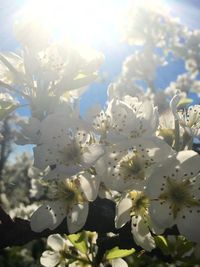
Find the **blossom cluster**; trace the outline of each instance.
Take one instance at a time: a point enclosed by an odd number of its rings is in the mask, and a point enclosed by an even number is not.
[[[46,229],[54,230],[66,219],[66,227],[70,233],[75,233],[84,228],[89,210],[89,203],[94,201],[97,197],[112,199],[116,204],[115,228],[121,228],[131,220],[131,232],[135,243],[149,252],[156,247],[155,236],[164,233],[166,229],[176,225],[180,234],[193,242],[200,243],[199,225],[200,221],[200,158],[198,152],[194,151],[194,139],[198,140],[200,133],[200,105],[192,105],[188,98],[191,91],[199,95],[200,89],[198,78],[200,62],[199,31],[189,29],[159,10],[152,10],[141,6],[135,15],[131,14],[128,26],[124,32],[124,39],[132,45],[142,45],[142,49],[136,51],[124,60],[119,78],[110,84],[107,91],[108,99],[105,107],[91,106],[84,115],[79,110],[80,98],[90,84],[97,78],[99,68],[104,59],[103,55],[91,49],[85,57],[83,51],[69,43],[51,43],[47,36],[40,45],[27,39],[23,41],[21,54],[7,53],[0,53],[0,84],[5,92],[3,102],[0,98],[1,108],[1,116],[5,116],[20,104],[12,101],[21,97],[28,107],[31,114],[27,120],[17,118],[15,128],[15,142],[20,145],[33,144],[33,161],[32,171],[37,173],[34,177],[31,191],[37,204],[40,198],[45,199],[44,203],[31,215],[31,229],[36,232],[41,232]],[[177,61],[181,58],[185,61],[185,73],[181,75],[164,90],[159,90],[154,83],[158,67],[163,68],[170,63],[169,54]],[[45,252],[40,260],[45,265],[45,257],[52,257],[51,252]],[[63,240],[55,236],[59,246],[64,246]],[[52,238],[48,238],[50,246]],[[19,28],[18,39],[21,37]],[[137,81],[144,81],[144,85]]]

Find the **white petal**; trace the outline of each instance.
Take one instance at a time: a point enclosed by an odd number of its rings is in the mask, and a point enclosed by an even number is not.
[[[145,194],[151,199],[157,199],[161,193],[162,184],[166,181],[165,180],[163,177],[163,173],[164,173],[165,176],[165,172],[163,172],[162,173],[163,168],[159,168],[159,166],[152,174],[147,181],[147,185],[145,190]]]
[[[133,216],[132,219],[132,231],[133,237],[137,245],[141,246],[143,248],[148,251],[151,251],[154,247],[155,249],[155,243],[154,239],[151,234],[149,230],[149,228],[147,222],[145,224],[145,220],[140,216]]]
[[[183,177],[185,178],[189,178],[192,176],[196,175],[200,170],[200,155],[195,152],[191,150],[186,150],[188,151],[183,151],[179,152],[177,156],[177,161],[178,159],[181,165],[178,176],[179,177],[182,179]]]
[[[200,223],[200,207],[192,207],[190,208],[186,208],[179,213],[177,218],[176,221],[179,232],[189,240],[197,243],[200,244],[200,233],[199,229]]]
[[[155,234],[159,235],[163,233],[164,231],[164,229],[158,227],[153,223],[149,217],[148,218],[148,224],[151,231],[152,232]]]
[[[67,266],[72,267],[72,264],[67,265],[65,264],[69,261],[65,259],[66,260],[61,260],[63,261],[59,263],[57,267],[66,267]]]
[[[118,258],[117,259],[113,259],[111,262],[112,267],[128,267],[128,263],[127,265],[126,261],[122,260],[124,259]]]
[[[49,202],[46,204],[40,207],[35,211],[31,217],[30,222],[31,229],[35,232],[41,232],[46,229],[50,229],[52,230],[59,226],[60,224],[66,216],[66,212],[61,202],[60,201],[56,201],[54,202]]]
[[[56,113],[49,115],[42,121],[41,128],[42,138],[41,136],[41,141],[44,143],[50,142],[50,143],[54,140],[51,138],[58,136],[64,136],[62,135],[66,134],[67,124],[69,117],[67,119],[66,116],[68,114],[63,114]]]
[[[98,178],[102,181],[106,180],[108,171],[108,159],[107,154],[103,155],[95,164],[95,168]]]
[[[166,185],[166,181],[167,177],[175,177],[175,175],[177,175],[175,171],[176,168],[179,164],[176,158],[177,157],[173,157],[168,159],[164,162],[163,166],[155,168],[154,172],[151,175],[148,179],[147,182],[146,190],[145,192],[150,199],[155,199],[159,197],[163,192],[163,188],[164,189]]]
[[[174,155],[175,152],[173,150],[166,142],[161,139],[156,137],[152,137],[149,141],[149,139],[144,139],[144,142],[143,140],[142,145],[143,147],[148,149],[148,156],[154,159],[155,162],[161,162],[161,163],[167,159],[170,156]]]
[[[34,166],[40,169],[45,169],[48,165],[52,165],[56,164],[56,155],[55,155],[52,150],[50,154],[49,149],[50,149],[49,145],[43,144],[33,148],[34,154]]]
[[[88,201],[92,201],[96,199],[97,197],[99,185],[99,180],[96,176],[92,176],[86,173],[82,173],[84,174],[79,175],[79,179],[81,188]]]
[[[84,225],[87,219],[87,218],[89,207],[88,203],[83,203],[85,204],[74,204],[69,211],[67,215],[67,223],[68,229],[70,233],[74,233],[80,230]]]
[[[63,177],[65,176],[65,177],[74,175],[81,171],[82,169],[83,168],[77,165],[74,165],[70,164],[70,166],[61,165],[57,165],[55,169],[54,170]]]
[[[67,175],[63,173],[58,172],[57,166],[55,169],[49,171],[44,177],[44,179],[48,180],[49,181],[62,179],[67,178]]]
[[[192,190],[192,194],[194,198],[199,199],[200,199],[200,178],[199,174],[196,178],[194,184],[193,182]]]
[[[50,235],[47,240],[47,242],[48,246],[49,246],[55,251],[59,251],[64,249],[65,241],[59,234],[52,234],[54,235]]]
[[[40,262],[43,266],[48,267],[53,267],[57,265],[60,261],[60,254],[57,252],[46,250],[48,251],[44,251],[42,254],[41,259],[40,257]]]
[[[121,227],[130,220],[130,213],[132,206],[132,202],[130,198],[123,198],[119,203],[117,206],[115,222],[116,228],[120,228]]]
[[[150,202],[149,213],[152,221],[158,228],[165,229],[171,227],[174,223],[173,216],[171,211],[169,207],[170,207],[170,204],[166,202],[158,201],[152,201]]]
[[[89,166],[99,159],[104,153],[104,150],[102,145],[97,144],[93,144],[89,146],[88,146],[86,150],[83,154],[82,157],[83,157],[83,161],[86,166]]]

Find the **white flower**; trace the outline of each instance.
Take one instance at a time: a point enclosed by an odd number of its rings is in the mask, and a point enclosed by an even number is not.
[[[143,138],[138,138],[134,140],[122,141],[118,144],[114,146],[107,146],[105,149],[106,151],[104,155],[96,162],[95,167],[100,180],[105,184],[107,188],[118,191],[121,191],[132,188],[132,189],[141,190],[143,189],[149,176],[154,168],[168,157],[173,152],[171,148],[162,140],[156,137],[151,139]]]
[[[1,86],[16,91],[28,100],[32,111],[35,117],[42,119],[51,109],[59,104],[60,98],[67,99],[75,95],[71,91],[76,90],[75,96],[78,96],[84,91],[87,85],[94,81],[97,77],[97,71],[103,60],[103,56],[99,53],[93,52],[95,51],[85,53],[84,49],[76,48],[68,42],[66,43],[52,43],[47,46],[47,42],[42,49],[31,49],[29,45],[25,45],[26,47],[19,56],[13,53],[0,53],[0,81],[2,81]],[[31,38],[27,38],[28,43],[32,41]]]
[[[128,265],[126,261],[121,258],[114,258],[116,259],[108,260],[105,264],[101,263],[100,263],[99,267],[111,266],[112,267],[128,267]]]
[[[199,227],[200,221],[200,177],[199,173],[200,167],[200,157],[195,151],[182,151],[170,159],[168,159],[164,162],[162,167],[157,167],[148,180],[146,192],[150,200],[150,205],[149,210],[152,221],[160,228],[168,228],[175,224],[176,224],[180,233],[190,240],[199,243],[200,241]]]
[[[185,94],[189,93],[194,84],[194,78],[192,78],[190,74],[186,73],[185,73],[181,75],[178,75],[177,80],[175,82],[171,82],[169,86],[165,89],[165,93],[169,96],[173,96],[177,91],[177,90],[181,90],[180,91],[183,96],[187,96]]]
[[[109,143],[113,144],[125,139],[133,139],[143,137],[147,137],[154,136],[158,125],[158,116],[157,109],[152,105],[151,101],[147,100],[142,102],[138,100],[138,98],[126,95],[123,97],[123,101],[113,98],[108,104],[106,110],[101,110],[97,115],[97,109],[93,109],[87,114],[87,118],[91,118],[91,120],[93,116],[93,121],[92,125],[96,132],[101,135],[101,142]]]
[[[96,105],[94,106],[93,106],[88,110],[86,114],[85,118],[90,124],[92,121],[92,126],[97,134],[100,134],[102,138],[106,138],[106,135],[109,130],[109,129],[111,126],[111,115],[109,111],[107,109],[106,111],[102,110],[101,109],[100,105]]]
[[[189,108],[179,112],[178,114],[179,118],[179,122],[181,126],[185,129],[190,136],[199,136],[200,134],[200,105],[193,105],[195,106],[190,106]]]
[[[137,52],[131,56],[127,57],[123,64],[122,71],[122,76],[126,78],[124,79],[131,80],[143,80],[147,82],[147,85],[155,79],[156,72],[156,68],[160,65],[164,65],[165,63],[164,59],[153,53],[153,52],[150,48],[148,51],[148,49],[141,52]],[[135,65],[136,66],[138,67],[136,69]]]
[[[38,205],[34,203],[29,205],[26,205],[26,206],[22,203],[21,203],[16,207],[14,208],[9,211],[9,214],[12,218],[21,217],[24,219],[29,219],[31,214],[34,213],[32,212],[38,208]]]
[[[67,263],[68,264],[68,260],[66,256],[67,249],[68,247],[67,240],[63,239],[59,234],[52,234],[54,235],[50,235],[47,240],[47,245],[53,250],[47,250],[43,252],[41,258],[40,257],[40,262],[43,266],[48,267],[56,267],[54,266],[61,267],[65,267]],[[67,266],[71,266],[71,264],[67,265]]]
[[[194,59],[196,58],[190,58],[185,61],[185,66],[186,70],[188,70],[193,76],[194,74],[194,78],[198,73],[198,67],[199,67],[196,60]]]
[[[67,175],[73,175],[84,169],[91,167],[94,162],[104,153],[103,146],[95,142],[91,135],[88,131],[84,130],[86,127],[80,119],[75,119],[72,115],[72,119],[67,113],[66,115],[60,114],[54,114],[47,117],[43,122],[41,128],[41,145],[34,148],[34,165],[39,168],[44,169],[48,166],[54,165],[58,173],[64,173]]]
[[[29,193],[31,198],[38,199],[39,199],[44,195],[45,191],[44,183],[42,183],[42,179],[45,174],[45,172],[41,172],[39,169],[32,167],[28,169],[28,176],[31,178],[30,185]],[[47,169],[46,171],[48,171]]]
[[[145,250],[150,251],[155,247],[155,242],[153,237],[150,231],[150,228],[155,234],[155,228],[152,223],[149,216],[148,211],[148,198],[142,193],[144,192],[136,191],[131,191],[123,196],[119,202],[117,206],[116,216],[115,221],[117,229],[118,228],[122,227],[123,225],[131,219],[132,232],[134,240],[135,240],[136,244],[144,248]],[[157,233],[163,231],[160,229],[156,229]]]
[[[110,262],[112,267],[128,267],[128,265],[125,260],[121,259],[122,258],[119,258],[111,260],[111,262]]]
[[[164,113],[160,115],[159,120],[159,121],[160,126],[158,132],[160,134],[158,135],[163,137],[164,141],[172,147],[174,146],[175,136],[175,128],[174,123],[175,125],[174,117],[170,109]],[[181,133],[182,135],[182,132]]]
[[[172,99],[170,103],[170,104],[172,111],[173,114],[175,118],[187,133],[190,136],[196,137],[199,136],[200,132],[200,105],[198,105],[190,106],[189,108],[180,110],[177,109],[178,104],[181,99],[181,97],[179,93],[177,93]]]
[[[134,45],[140,45],[149,44],[150,41],[157,46],[160,46],[167,41],[169,37],[171,37],[175,30],[178,26],[168,15],[166,8],[161,5],[156,0],[156,4],[152,4],[151,1],[144,4],[144,0],[140,2],[133,2],[133,7],[129,11],[126,17],[128,18],[124,26],[125,26],[123,30],[124,38],[129,44]]]
[[[112,144],[128,138],[129,139],[134,139],[142,137],[150,137],[154,135],[158,125],[158,118],[157,109],[153,107],[152,102],[148,101],[141,102],[136,98],[128,96],[125,96],[123,101],[113,99],[113,100],[109,102],[106,112],[109,117],[110,123],[109,121],[109,126],[107,130],[107,135],[106,140]]]
[[[88,201],[93,201],[97,197],[98,189],[98,182],[96,178],[86,173],[81,173],[76,176],[69,178],[62,178],[56,182],[55,186],[52,186],[52,196],[53,201],[50,201],[40,207],[33,214],[30,221],[31,229],[36,232],[41,232],[47,228],[52,230],[61,224],[65,217],[67,217],[67,221],[68,231],[71,233],[77,232],[79,230],[83,227],[86,221],[88,213],[89,206]]]
[[[133,97],[141,97],[141,99],[144,95],[144,92],[141,86],[140,86],[135,83],[130,79],[128,79],[121,74],[118,79],[115,83],[111,83],[108,87],[107,94],[108,92],[108,99],[111,101],[113,98],[118,99],[124,100],[125,95],[129,95]]]
[[[181,49],[176,49],[176,53],[179,57],[181,56],[185,61],[185,66],[188,71],[190,71],[190,75],[195,78],[198,74],[200,69],[200,64],[199,47],[200,35],[200,31],[195,29],[196,30],[187,30],[185,35],[184,38],[184,44]]]

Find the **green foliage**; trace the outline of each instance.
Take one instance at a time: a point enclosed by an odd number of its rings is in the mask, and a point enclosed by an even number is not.
[[[73,234],[67,236],[67,237],[77,250],[79,250],[81,253],[86,254],[88,250],[88,248],[86,240],[86,235],[84,231],[81,232],[76,234]]]
[[[179,109],[186,108],[187,105],[192,103],[194,101],[192,99],[188,98],[183,98],[178,102],[177,107]]]
[[[159,235],[154,237],[156,244],[156,246],[160,248],[164,253],[169,254],[170,252],[169,245],[167,239],[163,236]]]
[[[106,254],[106,259],[109,260],[113,260],[111,259],[126,257],[134,253],[135,251],[135,249],[134,248],[127,250],[129,249],[120,249],[117,247],[112,248],[114,249],[109,250]]]

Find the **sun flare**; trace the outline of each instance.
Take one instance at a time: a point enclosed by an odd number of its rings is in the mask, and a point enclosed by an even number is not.
[[[55,36],[59,38],[67,37],[71,38],[75,41],[88,44],[96,42],[106,42],[116,30],[116,26],[120,15],[122,4],[118,3],[112,0],[110,1],[101,0],[103,1],[85,0],[83,1],[79,0],[72,0],[74,1],[66,0],[31,0],[23,9],[18,16],[26,20],[30,20],[31,19],[41,23],[49,30],[54,33]]]

